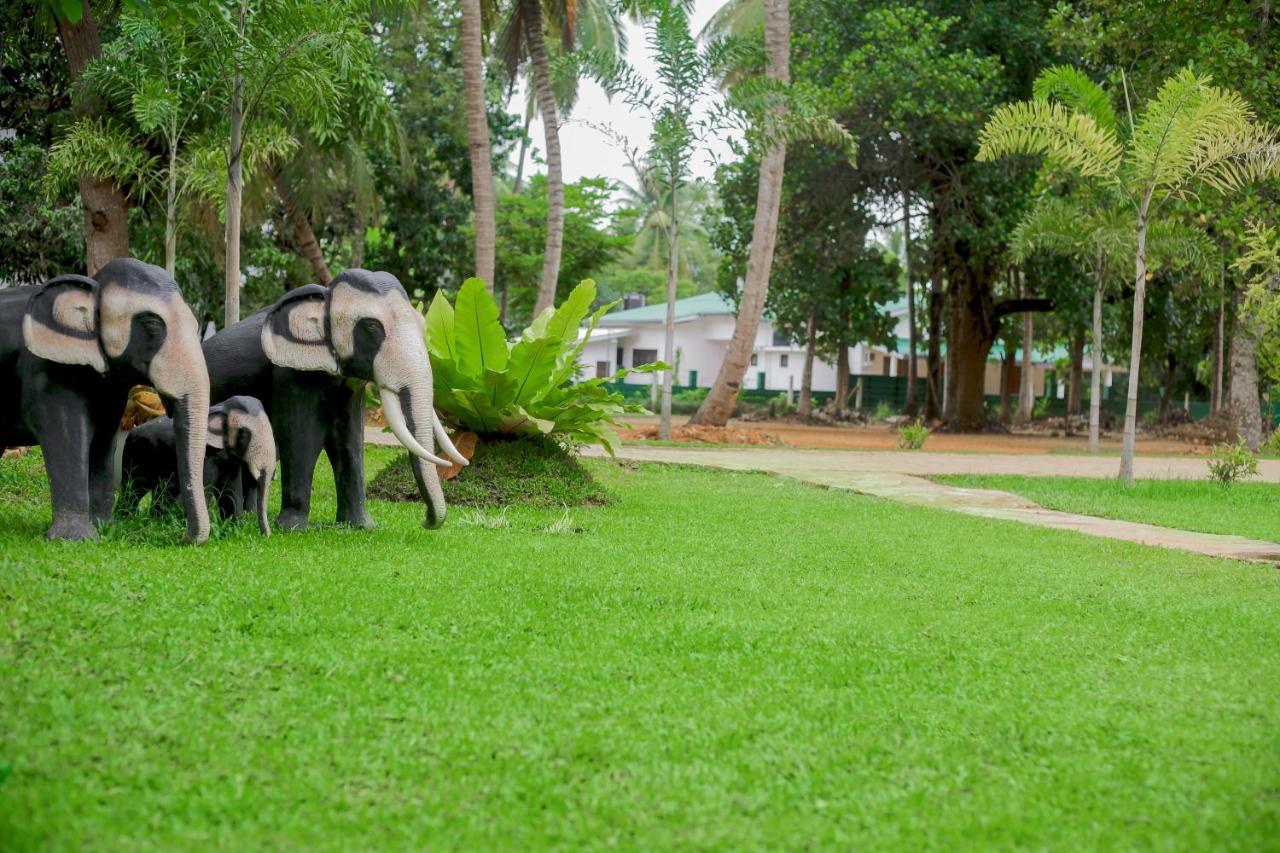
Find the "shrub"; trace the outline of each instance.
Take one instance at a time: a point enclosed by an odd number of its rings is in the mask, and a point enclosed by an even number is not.
[[[1261,450],[1262,453],[1269,456],[1280,456],[1280,428],[1276,428],[1272,433],[1269,439],[1263,444]]]
[[[903,449],[916,450],[922,449],[931,431],[918,419],[912,423],[905,424],[898,429],[899,436],[898,447]]]
[[[1248,448],[1243,439],[1235,443],[1218,445],[1212,449],[1210,458],[1207,462],[1211,478],[1226,488],[1238,480],[1246,479],[1257,475],[1257,458]]]
[[[881,400],[875,406],[873,417],[878,420],[885,420],[889,418],[894,414],[894,410],[891,404],[887,401]]]
[[[543,436],[525,437],[484,437],[469,465],[454,478],[442,483],[447,504],[462,507],[504,507],[511,504],[547,508],[605,504],[611,501],[611,495],[591,477],[589,471],[556,441]],[[369,497],[391,501],[416,501],[420,498],[407,453],[403,453],[377,473],[368,487]]]
[[[672,412],[678,414],[693,414],[706,398],[709,388],[688,388],[673,393],[672,400]]]
[[[1049,413],[1049,408],[1052,401],[1050,396],[1047,395],[1037,399],[1033,406],[1032,417],[1035,420],[1042,420],[1048,417]]]
[[[597,294],[595,284],[588,279],[577,286],[559,308],[546,308],[513,344],[508,342],[499,320],[499,308],[481,280],[472,278],[463,283],[453,306],[439,290],[426,313],[425,332],[434,377],[435,405],[446,419],[482,435],[548,435],[571,441],[602,444],[611,455],[617,447],[618,416],[627,413],[646,413],[642,406],[628,402],[622,393],[605,388],[605,383],[621,381],[631,370],[625,368],[608,377],[575,382],[579,356],[601,316],[618,303],[609,303],[594,311],[582,339],[578,340],[580,326]],[[659,362],[634,369],[646,373],[666,368]]]

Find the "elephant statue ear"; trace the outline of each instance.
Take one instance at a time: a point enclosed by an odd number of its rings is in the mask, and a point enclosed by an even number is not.
[[[327,317],[327,289],[317,285],[308,285],[289,292],[267,312],[262,331],[261,342],[265,356],[275,365],[305,371],[321,371],[338,376],[339,369],[329,341]]]
[[[25,312],[22,325],[24,344],[34,355],[60,364],[89,366],[101,373],[106,373],[105,358],[98,335],[97,307],[98,285],[92,278],[76,275],[64,275],[49,280],[31,297]]]
[[[209,412],[206,443],[217,449],[222,449],[226,446],[228,427],[228,417],[225,411],[220,411],[215,408]]]

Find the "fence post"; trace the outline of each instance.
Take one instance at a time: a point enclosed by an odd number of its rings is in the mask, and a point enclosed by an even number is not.
[[[789,374],[788,379],[788,386],[786,400],[787,409],[790,409],[793,405],[794,399],[794,375]]]

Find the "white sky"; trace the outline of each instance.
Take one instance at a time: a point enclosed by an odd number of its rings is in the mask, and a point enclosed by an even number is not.
[[[600,87],[594,81],[580,82],[578,100],[567,120],[562,117],[560,136],[566,184],[584,177],[601,176],[633,185],[634,180],[624,155],[596,129],[587,126],[585,122],[609,125],[628,139],[628,143],[645,151],[652,124],[643,112],[633,112],[620,101],[609,101]],[[640,74],[651,81],[655,76],[655,64],[649,52],[644,27],[626,20],[624,24],[628,40],[628,59]],[[695,0],[690,22],[695,37],[724,0]],[[690,166],[695,177],[711,178],[715,168],[705,151],[699,150]],[[530,124],[531,152],[542,159],[544,133],[540,116]],[[520,86],[507,106],[511,112],[523,117],[526,94]],[[528,158],[525,168],[526,175],[545,172],[545,166]],[[727,144],[719,143],[712,147],[717,157],[723,160],[731,157]],[[512,165],[518,153],[518,148],[512,155]]]

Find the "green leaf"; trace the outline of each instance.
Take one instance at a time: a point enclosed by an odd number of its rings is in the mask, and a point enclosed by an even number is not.
[[[558,337],[545,336],[531,340],[522,339],[512,348],[507,371],[515,388],[515,402],[522,403],[537,399],[550,388],[548,381],[557,364],[557,358],[563,348],[563,340]]]
[[[568,342],[576,339],[580,325],[596,295],[596,286],[593,280],[589,279],[580,282],[556,311],[547,324],[547,335],[559,337],[563,341]]]
[[[454,340],[460,373],[483,380],[486,371],[503,371],[508,363],[509,351],[504,331],[499,320],[499,308],[481,280],[472,277],[464,282],[458,294],[455,309]]]
[[[426,314],[424,333],[429,351],[434,359],[456,364],[457,360],[454,338],[454,310],[441,290],[437,290]]]

